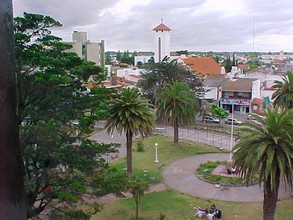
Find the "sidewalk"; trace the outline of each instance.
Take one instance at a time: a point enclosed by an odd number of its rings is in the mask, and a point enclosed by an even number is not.
[[[197,177],[195,171],[201,163],[208,161],[216,161],[218,160],[223,161],[229,159],[229,154],[218,153],[216,154],[205,154],[182,159],[178,160],[167,166],[165,168],[163,171],[164,181],[167,186],[171,188],[190,195],[192,196],[209,199],[221,200],[225,201],[244,202],[259,202],[263,201],[263,188],[258,185],[254,185],[247,187],[238,187],[218,186],[204,181]],[[284,184],[280,184],[279,193],[279,199],[283,199],[288,198],[293,196],[293,191],[289,191],[289,187],[286,192]]]

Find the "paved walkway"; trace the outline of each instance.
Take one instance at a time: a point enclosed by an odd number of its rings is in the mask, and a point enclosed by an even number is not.
[[[190,195],[202,198],[219,200],[241,202],[259,202],[263,201],[263,188],[258,185],[254,185],[247,187],[233,187],[223,186],[217,187],[213,184],[208,183],[202,180],[194,173],[201,163],[208,161],[216,161],[218,160],[223,161],[229,159],[229,154],[219,153],[215,154],[205,154],[182,159],[176,161],[165,167],[163,173],[165,184],[169,187]],[[281,199],[288,198],[293,196],[293,191],[285,191],[284,184],[281,184],[279,191],[279,198]]]
[[[219,153],[217,154],[204,154],[187,158],[184,158],[174,162],[164,168],[163,173],[165,184],[159,184],[151,187],[150,191],[159,191],[168,188],[172,188],[184,193],[201,198],[221,200],[227,201],[244,202],[258,202],[263,201],[263,189],[257,185],[246,187],[231,187],[223,186],[217,187],[213,184],[208,183],[198,178],[194,173],[201,163],[203,163],[209,160],[212,161],[220,160],[224,161],[229,159],[229,154]],[[218,136],[209,136],[203,131],[197,131],[181,127],[179,135],[180,139],[184,139],[196,142],[202,142],[219,148],[230,149],[230,135],[221,135],[221,145],[219,142]],[[109,135],[103,130],[90,137],[93,139],[99,141],[97,142],[110,143],[121,143],[121,147],[119,150],[119,156],[125,156],[125,134],[120,135],[115,131],[113,135]],[[293,191],[285,191],[285,186],[281,184],[279,192],[279,198],[283,199],[293,196]],[[163,132],[159,133],[168,136],[173,136],[173,129],[170,127],[166,127]],[[197,141],[199,136],[202,141]]]

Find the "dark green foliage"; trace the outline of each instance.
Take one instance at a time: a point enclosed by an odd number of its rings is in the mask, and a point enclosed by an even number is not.
[[[214,105],[211,106],[210,109],[213,116],[219,118],[219,119],[223,119],[227,117],[228,117],[229,113],[224,110],[223,108],[219,107],[218,106],[214,104]]]
[[[250,65],[249,68],[251,70],[259,67],[260,65],[261,67],[261,64],[259,60],[251,60],[247,63]]]
[[[273,87],[274,88],[278,90],[273,94],[272,98],[275,99],[274,102],[274,106],[277,106],[282,108],[283,109],[292,109],[293,107],[293,72],[288,72],[287,77],[286,75],[281,78],[284,80],[280,81],[275,81]]]
[[[161,91],[158,93],[156,101],[157,107],[157,118],[160,120],[167,120],[169,124],[173,125],[174,129],[174,144],[177,144],[179,139],[178,134],[179,136],[178,130],[180,126],[185,125],[189,125],[194,123],[196,113],[198,109],[198,104],[194,92],[190,90],[190,87],[186,83],[182,82],[175,81],[170,84],[165,84]]]
[[[137,141],[137,151],[139,152],[143,152],[144,151],[144,147],[143,140],[141,140],[141,139]]]
[[[196,73],[194,73],[185,66],[179,63],[175,60],[169,61],[166,57],[161,63],[149,62],[142,67],[147,70],[142,74],[143,80],[139,81],[139,85],[142,89],[144,95],[154,103],[156,94],[167,83],[171,84],[173,81],[184,82],[188,84],[191,90],[193,90],[196,94],[202,90],[202,82],[199,78]]]
[[[120,60],[121,63],[125,63],[131,65],[135,64],[134,63],[134,56],[129,53],[128,51],[124,51],[124,52]]]
[[[105,181],[111,178],[114,183],[116,178],[101,156],[108,152],[116,152],[115,145],[98,144],[86,138],[92,130],[94,121],[106,118],[108,105],[106,101],[112,97],[112,91],[101,87],[90,90],[85,88],[89,77],[94,75],[97,84],[106,77],[101,72],[101,68],[96,66],[92,63],[81,60],[77,55],[66,51],[70,46],[62,42],[60,38],[51,35],[51,29],[62,25],[50,17],[46,16],[24,13],[24,17],[15,19],[15,30],[18,92],[18,119],[20,126],[20,140],[25,166],[25,181],[27,192],[27,218],[33,217],[41,213],[52,200],[64,201],[72,205],[80,200],[82,194],[95,191],[99,196],[111,192],[119,193],[120,185],[108,187]],[[73,211],[79,213],[78,209]],[[119,180],[124,179],[119,176]]]
[[[225,59],[223,64],[226,72],[227,73],[231,72],[233,63],[232,62],[230,56],[229,57]]]

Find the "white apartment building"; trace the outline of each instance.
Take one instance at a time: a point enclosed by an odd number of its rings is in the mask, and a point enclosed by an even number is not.
[[[72,45],[72,48],[68,51],[74,52],[81,58],[85,60],[94,62],[97,65],[103,68],[105,67],[105,47],[104,40],[101,40],[101,42],[92,42],[87,39],[87,33],[85,32],[74,31],[72,35],[72,42],[67,42],[67,43]]]

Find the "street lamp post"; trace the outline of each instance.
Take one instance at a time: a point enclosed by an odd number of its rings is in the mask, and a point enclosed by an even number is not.
[[[155,161],[153,162],[158,163],[159,163],[158,156],[158,143],[155,143]]]
[[[232,160],[232,156],[233,142],[233,136],[234,128],[234,124],[233,119],[234,121],[234,101],[232,104],[232,115],[231,126],[231,130],[230,145],[230,157],[229,155],[230,161]]]

